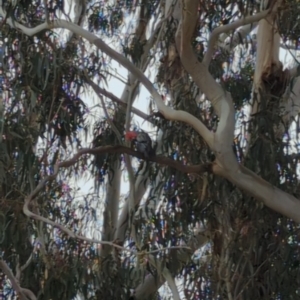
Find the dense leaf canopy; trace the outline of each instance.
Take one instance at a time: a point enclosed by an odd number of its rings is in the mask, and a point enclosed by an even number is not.
[[[129,186],[126,157],[117,151],[86,153],[67,166],[60,168],[56,177],[55,165],[68,159],[84,148],[122,145],[129,112],[124,102],[130,104],[141,92],[141,86],[134,76],[122,79],[110,57],[78,35],[58,29],[44,30],[31,37],[13,26],[14,21],[32,27],[61,18],[73,22],[95,34],[127,58],[150,78],[168,106],[188,112],[203,122],[211,131],[215,131],[219,123],[218,115],[182,65],[175,44],[175,36],[178,25],[172,17],[163,16],[165,1],[75,1],[71,5],[66,1],[30,1],[16,0],[13,5],[11,1],[2,1],[3,14],[0,29],[0,84],[2,94],[0,152],[0,238],[1,260],[11,271],[19,286],[30,291],[39,299],[130,299],[132,292],[146,283],[149,276],[155,278],[154,287],[141,299],[159,299],[168,296],[166,292],[155,293],[162,284],[165,268],[175,278],[181,295],[188,299],[229,299],[228,282],[233,299],[296,299],[299,295],[299,225],[290,219],[268,208],[229,181],[210,172],[198,173],[183,172],[171,166],[133,158],[134,176],[136,182],[142,177],[139,188],[144,190],[145,197],[134,205],[135,213],[129,213],[125,219],[128,228],[121,239],[115,220],[120,220],[130,196],[129,190],[126,196],[116,192],[123,185]],[[255,35],[249,35],[230,51],[221,47],[214,51],[209,70],[213,77],[232,97],[236,114],[236,131],[232,144],[237,160],[273,185],[300,199],[298,183],[298,143],[299,121],[284,123],[281,100],[286,96],[274,87],[262,92],[260,110],[249,119],[248,113],[252,97],[256,52]],[[142,116],[155,144],[157,154],[183,165],[208,165],[215,160],[215,154],[199,134],[190,126],[182,122],[168,120],[158,113],[153,98],[143,99],[143,111],[135,114]],[[199,1],[199,19],[191,43],[200,62],[207,50],[209,35],[214,29],[261,10],[255,1]],[[290,1],[278,20],[278,27],[283,43],[298,48],[298,17],[300,9],[298,1]],[[18,299],[16,289],[2,264],[0,268],[1,296],[5,299]],[[130,96],[125,91],[119,99],[107,91],[111,80],[120,79],[120,90],[126,82]],[[204,228],[210,232],[208,242],[200,245],[196,243],[198,230]],[[23,212],[24,204],[30,196],[29,210],[35,215],[29,217]],[[93,182],[92,190],[84,189],[84,182]],[[47,182],[35,193],[37,186],[46,178]],[[104,247],[95,240],[113,243]],[[284,86],[292,88],[294,83],[292,79]],[[130,128],[137,127],[137,121],[132,120]],[[91,81],[102,89],[97,92]],[[283,124],[284,129],[278,134],[278,128]],[[72,237],[64,228],[74,232]],[[37,215],[53,222],[45,222]],[[245,146],[250,131],[251,138]]]

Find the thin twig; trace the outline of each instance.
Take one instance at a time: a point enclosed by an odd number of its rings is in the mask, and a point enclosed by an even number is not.
[[[127,103],[120,99],[110,92],[109,92],[105,89],[100,87],[95,83],[88,77],[86,75],[86,80],[88,84],[92,87],[95,93],[100,97],[101,94],[113,101],[125,107],[127,107]],[[145,120],[146,120],[151,123],[153,123],[153,122],[150,118],[150,116],[137,109],[133,107],[132,108],[132,112]]]

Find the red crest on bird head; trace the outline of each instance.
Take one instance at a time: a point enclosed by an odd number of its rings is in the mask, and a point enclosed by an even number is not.
[[[137,132],[133,131],[128,131],[127,133],[126,131],[125,138],[127,140],[132,140],[136,138],[138,134]]]

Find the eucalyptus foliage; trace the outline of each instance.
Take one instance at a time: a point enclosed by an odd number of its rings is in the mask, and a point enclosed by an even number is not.
[[[105,87],[115,74],[109,57],[86,42],[83,37],[56,30],[47,30],[31,37],[7,24],[4,16],[0,28],[0,81],[4,108],[1,117],[0,167],[0,242],[1,256],[18,280],[21,287],[29,290],[39,299],[134,299],[134,291],[145,283],[150,275],[154,278],[154,286],[141,299],[168,299],[169,294],[158,290],[163,282],[163,270],[165,266],[176,280],[179,289],[186,299],[227,299],[227,283],[231,282],[236,299],[297,299],[299,295],[299,225],[260,203],[228,181],[209,172],[200,174],[184,173],[172,167],[135,159],[135,179],[146,174],[142,183],[149,193],[145,201],[135,207],[135,214],[127,216],[130,221],[123,242],[115,239],[115,227],[110,233],[102,235],[102,239],[121,247],[104,248],[95,242],[84,241],[70,236],[61,230],[34,218],[29,218],[23,214],[24,201],[45,177],[54,173],[54,165],[71,157],[79,150],[85,147],[93,148],[123,143],[127,107],[106,97],[102,103],[98,96],[94,106],[86,97],[93,90],[87,78]],[[165,1],[123,1],[84,1],[81,13],[77,14],[77,23],[97,35],[120,52],[138,67],[156,73],[154,84],[168,105],[176,109],[185,110],[202,121],[211,131],[216,130],[219,120],[212,106],[201,98],[201,92],[183,67],[178,56],[173,61],[168,51],[175,44],[174,37],[178,25],[171,17],[164,20],[164,35],[154,33],[151,23],[161,17]],[[232,145],[238,160],[273,185],[299,198],[298,175],[298,117],[293,137],[287,125],[280,137],[275,131],[282,121],[279,101],[281,97],[276,89],[264,96],[260,111],[248,122],[245,111],[251,97],[256,54],[255,41],[248,37],[239,44],[239,50],[227,51],[221,48],[215,52],[210,67],[211,74],[232,97],[236,111],[237,129]],[[30,205],[31,211],[69,229],[77,234],[101,240],[100,233],[112,218],[107,194],[117,175],[117,169],[127,176],[124,154],[108,153],[81,156],[76,163],[60,170],[58,176],[47,182]],[[185,165],[210,164],[216,157],[203,139],[193,128],[181,122],[167,120],[157,113],[153,99],[143,99],[150,106],[142,112],[149,114],[147,120],[154,140],[160,142],[159,154]],[[254,1],[199,1],[200,19],[191,42],[200,61],[207,49],[208,38],[213,29],[257,10],[260,6]],[[49,20],[74,18],[69,12],[67,1],[28,1],[16,0],[13,5],[10,1],[1,1],[8,16],[31,28]],[[284,41],[297,45],[299,5],[298,1],[291,1],[289,9],[279,19],[280,33]],[[193,244],[194,235],[200,226],[210,231],[210,240],[203,248],[190,250],[174,248]],[[17,293],[3,269],[0,275],[2,299],[17,299]],[[84,195],[75,183],[84,179],[94,183],[94,189]],[[251,132],[248,154],[244,157],[244,146],[247,130]],[[126,200],[120,196],[115,214],[119,216]],[[155,42],[147,49],[153,33]],[[139,95],[138,85],[131,94]]]

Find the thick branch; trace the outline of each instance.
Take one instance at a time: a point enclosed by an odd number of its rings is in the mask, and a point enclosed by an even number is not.
[[[44,23],[33,28],[28,28],[17,22],[13,22],[10,18],[6,22],[11,26],[20,29],[24,34],[32,36],[44,30],[58,28],[64,28],[84,37],[85,38],[127,69],[142,82],[156,102],[158,109],[167,119],[185,122],[193,127],[206,141],[211,147],[213,137],[211,133],[203,123],[195,117],[187,112],[179,110],[173,110],[172,108],[165,105],[161,97],[147,77],[126,58],[111,48],[104,42],[95,35],[76,25],[64,20],[58,20],[54,21],[50,24]],[[0,14],[3,15],[3,11],[0,7]]]
[[[84,37],[126,68],[144,84],[155,100],[159,110],[167,119],[182,121],[192,126],[207,142],[211,149],[215,149],[215,137],[206,127],[202,122],[190,114],[184,111],[176,111],[164,104],[159,94],[155,89],[152,84],[139,69],[134,66],[130,61],[115,51],[94,35],[80,27],[63,20],[57,20],[50,24],[44,23],[34,28],[28,28],[8,18],[8,24],[21,30],[24,34],[33,35],[43,30],[57,28],[66,28]],[[199,87],[206,95],[215,107],[218,108],[218,114],[223,116],[223,125],[226,125],[227,121],[230,122],[229,128],[234,120],[231,111],[230,103],[221,87],[216,83],[204,65],[200,64],[192,66],[191,64],[190,69],[193,73],[198,72],[204,77],[199,83]],[[281,212],[299,222],[300,222],[300,217],[297,211],[300,211],[300,204],[298,200],[281,191],[272,195],[278,197],[274,203],[270,199],[266,199],[265,195],[260,195],[259,192],[256,193],[258,198],[262,198],[275,210]],[[237,178],[233,173],[238,173],[238,171],[234,166],[238,163],[232,159],[233,153],[229,151],[229,145],[232,141],[223,139],[225,151],[218,147],[217,151],[222,151],[216,155],[223,154],[220,161],[228,166],[233,161],[233,171],[221,167],[222,171],[228,172],[227,176],[231,178],[232,182],[236,182],[240,187],[242,179]],[[195,15],[192,10],[188,10],[187,18],[189,17],[190,24],[185,25],[194,27],[195,20],[191,19],[190,13],[194,19]],[[287,203],[283,202],[279,203],[283,195],[292,200]],[[259,180],[252,174],[246,177],[251,178],[253,184]],[[194,54],[190,60],[195,64],[199,62],[193,59]],[[0,8],[0,15],[4,15],[2,8]],[[190,4],[197,1],[185,1]],[[234,134],[226,130],[228,135]],[[222,143],[219,142],[218,146],[222,146]],[[228,158],[224,155],[228,153]],[[257,187],[252,186],[253,190]],[[190,44],[190,38],[187,43]],[[188,34],[191,31],[187,30]],[[222,130],[226,129],[223,126]]]
[[[149,181],[150,183],[149,172],[149,168],[148,164],[145,163],[143,167],[139,172],[137,177],[135,181],[135,189],[134,198],[135,202],[134,204],[135,208],[139,204],[143,197],[148,187]],[[128,208],[129,204],[127,201],[128,201],[128,197],[127,197],[126,202],[119,217],[118,224],[116,232],[115,237],[116,240],[120,241],[121,244],[123,244],[125,240],[126,234],[125,234],[128,227],[129,216],[128,215],[129,210]]]
[[[150,264],[156,268],[157,270],[161,270],[161,272],[164,278],[167,282],[172,293],[173,299],[176,300],[180,300],[180,298],[178,290],[174,279],[170,271],[167,267],[164,267],[161,261],[154,258],[155,257],[149,256],[149,260]]]
[[[191,255],[198,249],[208,243],[210,238],[210,232],[208,231],[199,230],[190,240],[188,243],[190,250],[181,250],[177,252],[177,256],[179,264],[178,264],[174,273],[177,273],[182,267],[185,264],[191,259]],[[164,284],[165,281],[166,280],[160,277],[158,278],[152,275],[148,275],[145,279],[143,283],[137,287],[134,294],[136,300],[144,299],[145,294],[150,295],[154,293]]]
[[[134,156],[141,159],[145,159],[144,158],[143,154],[130,148],[123,146],[118,145],[114,146],[104,146],[93,148],[83,148],[78,151],[71,159],[63,161],[59,163],[54,166],[54,175],[48,176],[49,180],[53,180],[55,175],[60,168],[66,168],[71,166],[75,164],[79,158],[83,155],[88,154],[98,155],[104,153],[120,153],[118,154],[125,153]],[[149,161],[155,162],[162,165],[169,166],[180,171],[184,173],[201,173],[209,171],[211,165],[210,163],[201,165],[184,165],[180,162],[177,162],[169,158],[160,155],[156,156],[149,157]],[[40,187],[34,194],[34,198],[41,189]]]
[[[235,31],[233,35],[229,35],[226,33],[221,34],[218,42],[218,46],[222,48],[224,50],[228,52],[233,49],[238,45],[242,43],[250,33],[252,31],[257,27],[258,23],[258,22],[254,23],[253,23],[245,25],[241,27],[236,31]],[[252,43],[256,43],[254,39],[252,39]]]
[[[233,103],[230,96],[214,79],[204,64],[199,61],[191,45],[191,41],[198,17],[197,12],[197,3],[192,0],[185,2],[186,6],[183,21],[181,21],[176,34],[176,44],[180,57],[182,63],[187,72],[189,73],[196,84],[207,97],[210,100],[220,119],[216,133],[213,136],[213,144],[209,145],[213,151],[215,151],[218,163],[226,169],[238,169],[238,164],[235,156],[232,150],[232,144],[234,133],[235,124]],[[183,43],[184,47],[180,48]]]
[[[195,2],[191,0],[186,2],[187,11],[181,28],[182,32],[178,31],[176,42],[179,50],[182,43],[181,38],[185,46],[180,54],[182,62],[188,73],[190,73],[194,81],[207,96],[217,110],[220,120],[217,131],[214,137],[214,143],[212,149],[216,151],[217,160],[213,168],[213,172],[226,178],[241,188],[263,201],[265,205],[300,223],[300,202],[292,196],[274,187],[249,170],[238,165],[233,153],[230,145],[232,140],[234,125],[234,108],[230,96],[221,91],[219,86],[213,79],[206,68],[196,58],[191,46],[190,42],[197,16],[196,11],[196,6]]]
[[[218,102],[225,94],[223,88],[217,83],[209,72],[207,67],[203,64],[199,62],[191,45],[191,42],[195,28],[198,18],[198,2],[196,1],[190,0],[185,2],[185,10],[183,11],[184,17],[183,19],[178,19],[176,20],[179,24],[176,34],[176,44],[179,55],[182,63],[187,72],[190,73],[193,79],[199,88],[206,96],[212,103],[218,115],[220,116],[221,112],[220,108],[216,106]]]
[[[220,34],[223,33],[234,30],[241,26],[257,22],[266,17],[269,12],[269,10],[265,10],[253,16],[249,16],[242,19],[240,19],[231,23],[214,29],[210,36],[208,44],[208,48],[203,60],[203,63],[207,66],[209,65],[214,49],[216,43]]]
[[[212,170],[214,174],[221,176],[227,179],[240,188],[252,195],[257,199],[262,201],[266,206],[290,218],[299,223],[300,223],[300,201],[296,198],[289,194],[277,188],[257,175],[253,172],[246,168],[241,165],[237,172],[228,172],[221,168],[216,164],[214,164]]]
[[[116,215],[115,213],[118,211],[119,193],[121,170],[117,165],[113,170],[114,174],[114,185],[108,184],[106,199],[107,204],[105,209],[104,216],[109,216]],[[103,233],[103,237],[109,237],[107,233],[114,233],[120,241],[124,241],[127,225],[127,214],[128,210],[127,203],[123,209],[120,216],[117,220],[109,222],[105,222],[104,227]],[[139,65],[142,71],[145,71],[151,60],[148,54],[151,48],[159,38],[158,32],[162,32],[163,24],[166,19],[163,19],[157,25],[154,21],[153,26],[157,27],[153,31],[152,36],[148,39],[146,43],[143,47],[144,48],[144,52],[140,58]],[[131,98],[133,102],[136,97],[139,83],[139,80],[135,77],[133,73],[129,72],[128,79],[124,89],[120,100],[127,106]],[[106,257],[109,249],[103,247],[100,253],[100,256]],[[138,27],[136,28],[136,32],[139,31],[139,26],[144,26],[144,18],[141,18]],[[132,108],[132,103],[130,107],[133,112],[140,112],[143,118],[142,112]],[[93,83],[93,87],[97,90],[98,86]],[[135,194],[135,200],[138,201],[139,194],[136,196]]]
[[[4,273],[10,281],[13,287],[13,288],[18,294],[22,300],[26,300],[30,299],[32,300],[36,300],[36,298],[34,294],[30,290],[22,288],[17,281],[11,270],[3,259],[0,259],[0,267]]]
[[[122,146],[105,146],[91,149],[89,148],[84,148],[80,150],[71,159],[58,163],[54,167],[54,171],[53,175],[49,175],[42,180],[33,191],[26,199],[23,207],[23,211],[25,215],[29,217],[43,222],[59,229],[67,234],[71,237],[93,243],[98,243],[111,246],[117,247],[124,250],[123,248],[110,242],[106,241],[100,241],[92,239],[87,238],[76,234],[71,230],[62,225],[34,213],[30,211],[29,206],[31,202],[45,186],[47,182],[54,180],[57,176],[60,168],[67,168],[75,164],[82,155],[91,154],[98,155],[102,153],[127,153],[128,155],[132,155],[142,159],[144,158],[142,154],[129,148]],[[210,168],[209,164],[205,165],[187,166],[162,156],[153,156],[148,160],[161,164],[168,165],[181,171],[187,173],[199,173],[208,171]]]

